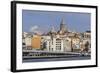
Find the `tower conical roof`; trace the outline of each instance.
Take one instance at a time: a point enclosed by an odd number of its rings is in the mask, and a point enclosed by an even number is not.
[[[60,24],[60,33],[64,33],[69,31],[68,30],[65,25],[66,23],[65,24],[63,17]]]
[[[61,24],[62,25],[66,24],[65,23],[63,18],[62,17]]]

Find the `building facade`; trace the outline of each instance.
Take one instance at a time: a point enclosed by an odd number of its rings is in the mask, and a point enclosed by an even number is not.
[[[41,49],[41,36],[37,35],[34,35],[31,40],[31,43],[32,49]]]

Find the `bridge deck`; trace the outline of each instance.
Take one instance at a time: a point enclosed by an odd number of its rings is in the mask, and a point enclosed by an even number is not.
[[[23,50],[23,52],[27,52],[28,54],[28,52],[33,53],[46,53],[50,54],[48,53],[55,54],[78,54],[78,55],[82,53],[76,52],[67,52],[55,51],[47,51],[37,50],[39,51],[35,50]]]

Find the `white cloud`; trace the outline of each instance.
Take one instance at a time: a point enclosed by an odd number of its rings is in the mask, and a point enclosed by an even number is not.
[[[35,26],[34,26],[30,28],[30,32],[33,32],[39,28],[36,24]]]
[[[36,25],[30,28],[30,32],[37,33],[38,34],[42,34],[42,33],[39,28],[40,27]]]

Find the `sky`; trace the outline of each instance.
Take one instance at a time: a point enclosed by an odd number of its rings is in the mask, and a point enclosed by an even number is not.
[[[69,31],[82,32],[84,32],[91,29],[90,27],[91,23],[91,14],[89,13],[84,13],[80,12],[82,13],[76,12],[64,12],[48,11],[44,11],[28,10],[22,10],[22,23],[23,27],[22,28],[23,32],[32,32],[45,33],[49,32],[53,26],[54,27],[56,32],[57,31],[60,29],[60,24],[62,20],[63,20],[66,27]]]

